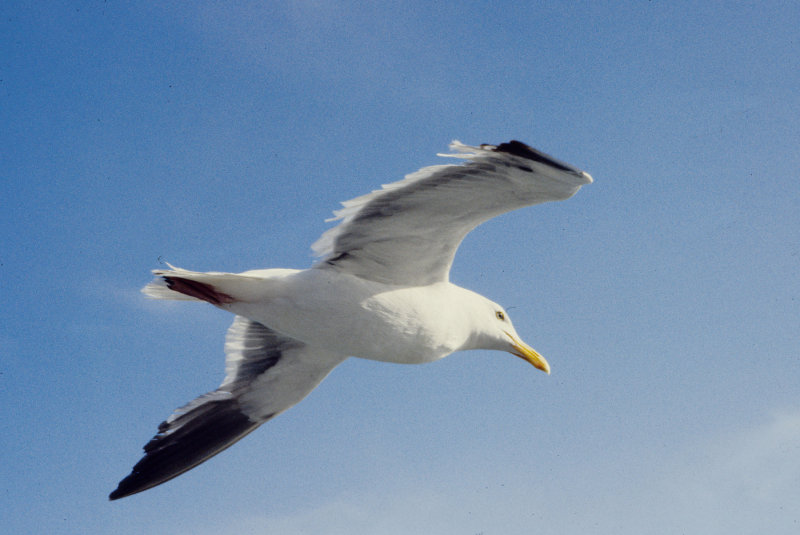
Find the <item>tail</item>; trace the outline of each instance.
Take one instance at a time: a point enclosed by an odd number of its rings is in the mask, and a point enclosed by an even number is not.
[[[199,300],[208,302],[217,306],[232,303],[238,300],[236,295],[252,297],[258,292],[260,278],[246,275],[220,272],[196,272],[183,269],[168,264],[170,270],[154,270],[155,279],[143,288],[142,292],[149,297],[157,299],[182,300]]]

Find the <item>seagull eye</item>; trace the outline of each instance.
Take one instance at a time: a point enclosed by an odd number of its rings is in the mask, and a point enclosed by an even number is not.
[[[496,313],[496,317],[498,320],[505,321],[505,316],[503,312],[501,311],[497,311]]]

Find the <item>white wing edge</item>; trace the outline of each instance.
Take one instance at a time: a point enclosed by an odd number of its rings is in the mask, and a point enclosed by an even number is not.
[[[407,175],[402,180],[382,185],[381,189],[374,190],[369,193],[341,203],[342,208],[333,212],[334,217],[324,220],[328,222],[340,221],[337,225],[325,231],[310,247],[316,257],[323,257],[333,253],[335,240],[342,230],[342,226],[354,218],[361,208],[377,196],[386,191],[402,188],[413,182],[425,179],[441,169],[453,166],[453,164],[443,164],[427,166]],[[489,154],[495,146],[485,145],[478,147],[466,145],[457,140],[453,140],[448,147],[456,153],[436,153],[440,157],[455,158],[467,160],[474,160],[485,154]]]

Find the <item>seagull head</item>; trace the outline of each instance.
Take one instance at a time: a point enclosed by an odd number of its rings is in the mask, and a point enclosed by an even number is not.
[[[484,298],[485,302],[479,315],[480,321],[465,349],[485,349],[506,351],[528,362],[538,369],[550,375],[550,367],[546,359],[530,346],[521,340],[515,329],[507,312],[499,305]]]

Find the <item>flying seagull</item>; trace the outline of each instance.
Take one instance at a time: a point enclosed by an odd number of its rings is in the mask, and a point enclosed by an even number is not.
[[[449,272],[457,247],[468,232],[490,218],[528,205],[567,199],[592,180],[590,175],[517,141],[494,145],[466,146],[455,140],[449,147],[456,153],[440,155],[464,160],[455,164],[425,167],[399,181],[344,203],[334,219],[340,223],[325,232],[312,247],[320,259],[309,269],[262,269],[240,273],[196,272],[173,267],[154,271],[155,279],[142,290],[152,298],[205,301],[236,315],[225,339],[226,377],[219,387],[181,407],[159,426],[157,434],[144,447],[145,455],[109,496],[112,501],[157,486],[187,471],[232,445],[267,421],[302,400],[339,364],[351,356],[394,363],[428,363],[460,350],[483,349],[507,351],[549,374],[549,363],[518,336],[505,309],[487,298],[449,282]]]

